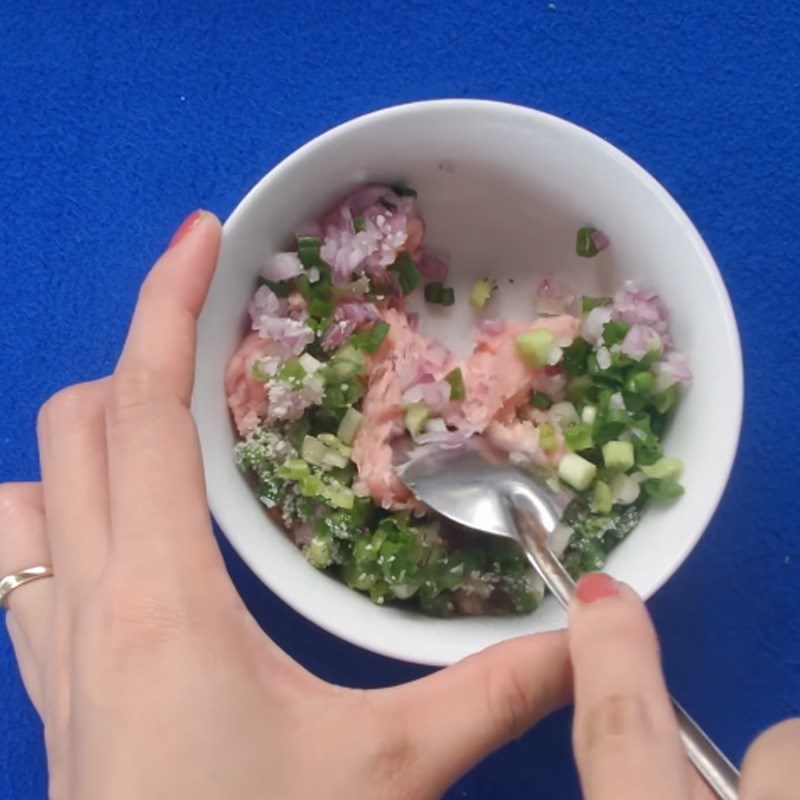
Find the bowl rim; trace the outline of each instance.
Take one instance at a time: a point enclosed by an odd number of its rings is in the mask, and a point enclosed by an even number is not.
[[[695,547],[712,520],[726,491],[739,447],[743,418],[744,392],[744,373],[741,340],[734,310],[720,271],[707,245],[687,214],[662,184],[638,163],[604,138],[581,126],[553,114],[517,104],[485,99],[446,98],[410,102],[388,106],[357,116],[317,135],[285,157],[256,182],[238,203],[223,225],[223,237],[247,211],[253,200],[284,172],[291,169],[312,150],[341,138],[377,119],[387,119],[428,111],[481,111],[535,122],[560,134],[578,138],[602,157],[613,159],[653,192],[664,208],[679,224],[704,265],[723,313],[725,339],[731,344],[730,381],[734,388],[728,399],[736,420],[735,432],[723,442],[717,463],[722,465],[716,487],[697,526],[695,534],[675,556],[672,568],[652,583],[643,599],[648,600],[675,574]],[[208,501],[211,512],[220,529],[239,556],[269,589],[301,616],[344,641],[380,655],[405,662],[441,666],[451,662],[425,653],[423,649],[394,644],[390,638],[378,645],[369,635],[364,636],[350,617],[340,618],[302,602],[303,595],[275,585],[260,564],[226,530],[221,521],[226,515],[223,508],[216,506],[214,487],[208,486]]]

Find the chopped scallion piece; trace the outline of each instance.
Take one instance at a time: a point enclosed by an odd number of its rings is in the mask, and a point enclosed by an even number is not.
[[[348,343],[357,350],[369,353],[373,353],[377,351],[390,329],[389,324],[383,321],[377,321],[372,325],[361,330],[351,336]]]
[[[546,452],[551,452],[555,450],[557,446],[557,439],[554,427],[550,423],[545,423],[538,426],[539,438],[539,443],[542,449]]]
[[[397,274],[403,294],[408,295],[418,286],[421,281],[421,275],[409,253],[403,252],[397,258],[394,264],[388,268]]]
[[[346,411],[340,423],[337,433],[338,438],[346,445],[352,445],[354,439],[363,421],[363,414],[351,406]]]
[[[564,432],[564,436],[565,442],[570,449],[576,452],[589,449],[593,446],[592,429],[590,425],[582,422],[573,422],[565,427]]]
[[[549,364],[552,355],[558,346],[554,334],[549,330],[540,328],[519,335],[515,340],[516,351],[527,364],[534,367],[541,367]]]
[[[644,482],[644,491],[651,497],[655,499],[666,500],[676,498],[684,493],[684,488],[673,478],[662,478],[660,479],[649,479]]]
[[[677,458],[663,457],[651,465],[646,465],[641,467],[641,471],[649,478],[656,479],[675,478],[679,477],[683,470],[683,463],[681,459]]]
[[[355,233],[362,232],[366,229],[366,219],[362,216],[357,216],[353,218],[353,225]]]
[[[291,359],[283,364],[278,373],[278,378],[292,385],[297,385],[301,383],[306,376],[306,371],[298,359]]]
[[[581,299],[582,313],[588,313],[597,307],[612,305],[613,301],[612,297],[600,297],[582,296]]]
[[[392,184],[389,188],[397,195],[401,197],[410,197],[414,198],[417,197],[417,191],[406,186],[402,184]]]
[[[299,236],[297,239],[297,248],[298,256],[301,262],[306,268],[314,266],[318,264],[320,259],[320,241],[318,237],[312,236]]]
[[[436,304],[440,303],[442,292],[444,288],[442,282],[432,282],[425,285],[424,292],[424,297],[426,302]]]
[[[466,397],[466,389],[462,371],[460,367],[457,367],[450,372],[445,376],[445,380],[450,384],[451,390],[450,399],[454,401],[463,401]]]
[[[496,282],[488,277],[481,277],[475,284],[472,291],[470,301],[473,307],[477,309],[483,309],[491,297],[497,286]]]
[[[593,234],[595,234],[596,229],[592,227],[582,227],[577,231],[576,238],[576,252],[578,256],[589,258],[598,254],[599,250],[593,238]]]
[[[455,301],[455,296],[453,287],[443,287],[440,297],[439,304],[443,306],[448,307],[453,305]]]
[[[256,360],[252,365],[251,370],[251,374],[254,379],[262,383],[265,383],[270,380],[271,376],[270,374],[266,372],[263,366],[259,360]]]
[[[531,404],[535,407],[541,410],[548,410],[552,405],[552,400],[546,393],[539,391],[535,391],[531,397]]]

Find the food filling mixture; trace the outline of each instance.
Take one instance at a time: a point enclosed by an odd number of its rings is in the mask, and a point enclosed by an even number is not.
[[[530,288],[530,319],[492,320],[492,295],[501,290],[490,276],[477,281],[469,297],[455,297],[446,263],[424,249],[424,223],[415,209],[415,191],[399,186],[364,185],[329,212],[297,233],[295,249],[271,256],[248,307],[251,329],[227,366],[227,397],[239,438],[235,456],[263,504],[283,526],[313,567],[328,571],[378,604],[399,603],[436,616],[530,613],[545,591],[515,543],[464,531],[428,512],[399,481],[394,468],[425,445],[454,446],[479,435],[513,461],[543,476],[566,511],[551,544],[573,576],[602,567],[606,554],[635,527],[648,504],[679,497],[682,461],[665,455],[660,442],[670,415],[691,375],[685,357],[672,345],[668,312],[657,295],[628,282],[612,297],[578,297],[553,276]],[[472,303],[476,319],[473,352],[463,360],[419,330],[419,317],[405,308],[408,296],[420,291],[428,304]],[[610,244],[600,231],[582,227],[575,240],[578,254],[590,258]]]

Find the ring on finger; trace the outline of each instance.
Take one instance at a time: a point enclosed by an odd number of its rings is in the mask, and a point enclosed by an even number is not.
[[[10,574],[0,580],[0,606],[7,609],[9,596],[15,590],[26,584],[40,579],[53,577],[53,568],[49,565],[38,565]]]

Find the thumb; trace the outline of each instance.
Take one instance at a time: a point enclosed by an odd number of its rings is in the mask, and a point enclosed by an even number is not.
[[[417,746],[420,769],[428,784],[443,790],[481,759],[500,746],[523,734],[536,722],[569,700],[571,679],[566,632],[560,631],[517,638],[491,647],[448,668],[402,687],[396,690],[397,713]]]

